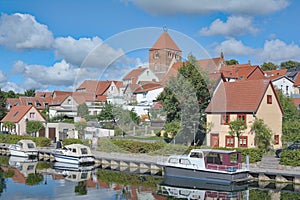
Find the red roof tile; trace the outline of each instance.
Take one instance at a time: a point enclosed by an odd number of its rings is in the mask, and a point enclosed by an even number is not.
[[[134,78],[136,78],[142,74],[147,68],[136,68],[138,69],[134,69],[129,72],[123,79],[124,80],[130,80]]]
[[[260,80],[250,80],[231,82],[222,82],[217,89],[209,105],[206,110],[207,113],[230,112],[238,113],[236,112],[251,113],[256,112],[265,93],[269,85],[274,89],[270,80],[258,79]],[[274,93],[276,95],[275,90]]]
[[[31,105],[29,106],[16,106],[12,107],[5,117],[0,121],[2,122],[13,122],[18,123],[26,114],[33,106]]]
[[[151,50],[160,49],[169,49],[179,51],[181,51],[177,45],[166,31],[164,31],[160,36],[153,46],[149,49]]]
[[[264,71],[265,75],[265,77],[270,79],[273,80],[277,79],[278,78],[286,75],[287,69],[281,69],[279,70],[268,70]]]
[[[149,91],[160,88],[163,88],[162,84],[155,82],[146,82],[144,83],[134,90],[134,93],[139,93]]]
[[[247,79],[257,71],[256,77],[253,77],[253,79],[261,79],[265,78],[263,72],[259,66],[252,66],[249,64],[238,64],[236,65],[230,65],[226,66],[221,70],[220,71],[224,76],[226,78],[231,78],[239,80],[243,80]]]
[[[299,71],[295,80],[294,85],[296,87],[300,86],[300,78]]]

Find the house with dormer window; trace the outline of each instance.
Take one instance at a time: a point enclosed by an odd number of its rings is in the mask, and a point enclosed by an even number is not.
[[[254,142],[255,133],[250,131],[252,124],[258,119],[262,119],[267,127],[271,129],[272,133],[272,141],[274,141],[273,148],[280,148],[282,145],[281,141],[282,133],[282,123],[283,111],[271,80],[259,79],[257,80],[249,80],[230,82],[221,82],[216,89],[214,94],[206,110],[208,124],[211,128],[207,134],[206,141],[208,146],[215,147],[242,147],[249,148],[256,147],[255,140]],[[247,128],[242,134],[240,138],[240,142],[238,145],[238,140],[236,137],[232,137],[229,133],[229,123],[239,118],[245,121]]]

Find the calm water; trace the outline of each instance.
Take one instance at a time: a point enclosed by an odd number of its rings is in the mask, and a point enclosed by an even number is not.
[[[146,176],[109,171],[89,168],[73,169],[65,165],[61,166],[53,163],[37,162],[30,162],[10,157],[0,157],[0,199],[8,200],[13,199],[94,199],[130,200],[144,199],[146,200],[157,199],[161,200],[166,199],[253,199],[257,200],[262,199],[300,199],[300,193],[295,191],[294,185],[281,185],[283,190],[277,190],[278,186],[273,183],[266,183],[262,186],[255,183],[248,185],[244,185],[224,186],[190,182],[176,179],[164,179],[160,177]]]

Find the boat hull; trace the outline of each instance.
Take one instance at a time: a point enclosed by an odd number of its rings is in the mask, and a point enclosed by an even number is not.
[[[38,151],[26,151],[18,150],[10,148],[9,151],[11,156],[15,156],[29,158],[33,158],[38,156]]]
[[[185,179],[192,179],[205,182],[223,184],[230,184],[240,182],[245,182],[249,181],[249,176],[248,171],[227,172],[217,171],[202,170],[194,169],[183,168],[172,166],[165,166],[164,169],[165,176],[170,177]]]
[[[54,157],[57,162],[67,163],[71,164],[80,165],[88,164],[92,164],[96,161],[94,161],[94,157],[92,156],[73,156],[58,154],[53,154]]]

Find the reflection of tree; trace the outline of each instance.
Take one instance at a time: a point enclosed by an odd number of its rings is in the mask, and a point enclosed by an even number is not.
[[[85,195],[87,194],[86,181],[81,181],[79,182],[78,183],[76,187],[75,185],[75,193],[78,195]]]
[[[33,185],[37,185],[43,181],[43,175],[41,174],[36,173],[32,173],[31,175],[30,173],[26,179],[26,183],[25,181],[26,184],[31,186]]]
[[[1,193],[2,195],[4,189],[6,188],[6,184],[4,176],[4,172],[0,167],[0,196],[1,198]]]

